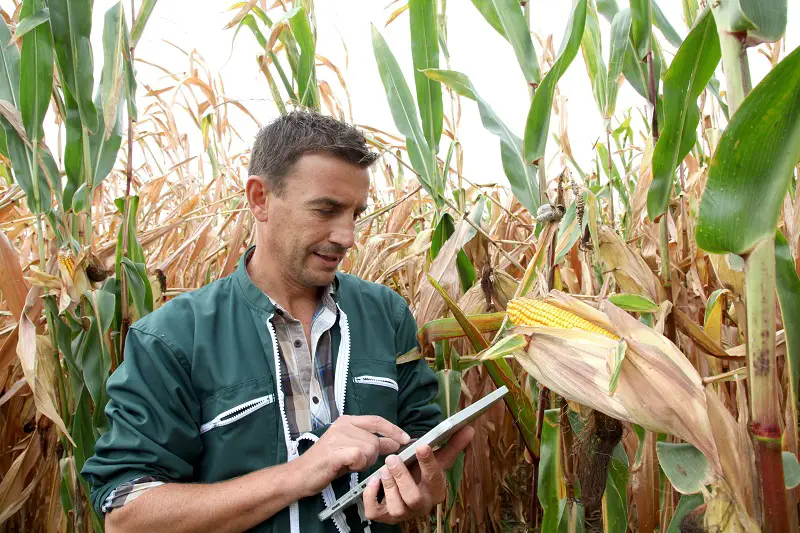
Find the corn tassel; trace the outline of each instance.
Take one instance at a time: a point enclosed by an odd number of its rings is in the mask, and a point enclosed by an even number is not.
[[[515,325],[552,327],[564,329],[578,329],[603,335],[614,340],[619,340],[618,336],[574,314],[542,301],[522,297],[511,300],[508,304],[507,309],[508,316]]]

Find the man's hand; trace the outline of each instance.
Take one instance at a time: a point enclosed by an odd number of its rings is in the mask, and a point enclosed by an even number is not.
[[[315,495],[322,491],[331,481],[344,473],[362,471],[375,463],[379,455],[384,455],[396,452],[401,446],[409,442],[410,438],[403,430],[379,416],[357,416],[345,415],[337,418],[325,432],[321,438],[296,460],[304,471],[307,479],[307,495]]]
[[[425,515],[436,505],[444,501],[447,492],[444,470],[450,468],[456,457],[469,443],[474,435],[474,429],[467,425],[452,436],[446,446],[434,453],[428,445],[420,446],[416,451],[418,467],[412,468],[413,474],[406,467],[394,454],[386,458],[386,465],[381,468],[381,479],[370,482],[363,494],[365,513],[366,518],[380,522],[395,524],[411,518]],[[385,496],[382,502],[377,501],[378,489],[383,484]]]

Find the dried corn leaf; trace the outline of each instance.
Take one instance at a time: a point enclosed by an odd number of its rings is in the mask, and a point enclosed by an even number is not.
[[[660,304],[665,298],[665,294],[659,279],[651,270],[640,254],[629,247],[613,230],[606,226],[599,227],[600,257],[613,272],[618,286],[622,292],[632,293],[647,296],[655,302]]]
[[[63,421],[59,415],[53,400],[53,392],[54,388],[52,382],[43,382],[36,370],[38,357],[47,357],[47,354],[41,354],[37,340],[36,329],[27,314],[23,312],[19,325],[19,341],[17,347],[17,353],[26,379],[33,393],[37,410],[52,421],[71,442],[75,445]]]

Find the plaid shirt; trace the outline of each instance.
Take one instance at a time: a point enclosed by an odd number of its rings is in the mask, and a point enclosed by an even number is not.
[[[334,369],[332,359],[330,330],[338,318],[338,309],[333,299],[334,288],[330,284],[326,289],[312,320],[310,333],[311,343],[309,347],[302,324],[270,298],[277,309],[272,319],[279,346],[281,389],[285,399],[285,407],[291,439],[295,439],[304,433],[332,423],[338,416],[334,394]],[[147,475],[122,484],[109,494],[102,506],[103,513],[124,506],[151,489],[164,484],[162,480]]]

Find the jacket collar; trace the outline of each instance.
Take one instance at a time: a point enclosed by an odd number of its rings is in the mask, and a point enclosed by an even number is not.
[[[237,269],[233,274],[234,279],[236,280],[244,296],[249,303],[257,308],[265,311],[270,314],[274,313],[275,307],[271,300],[259,287],[254,284],[246,270],[246,265],[256,246],[252,245],[240,257]],[[331,295],[337,304],[339,301],[339,294],[340,274],[338,271],[330,288]]]

